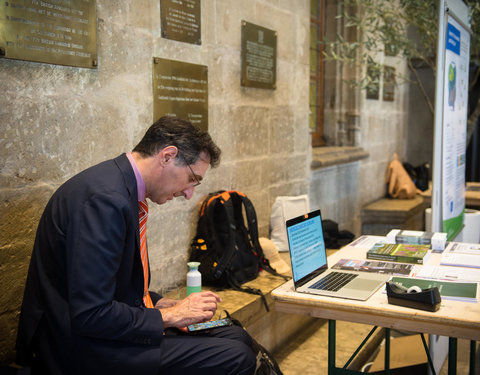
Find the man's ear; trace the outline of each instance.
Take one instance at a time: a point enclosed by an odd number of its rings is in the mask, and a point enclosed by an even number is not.
[[[173,162],[173,161],[178,155],[178,151],[177,147],[173,146],[167,146],[159,152],[159,157],[162,164],[165,164]]]

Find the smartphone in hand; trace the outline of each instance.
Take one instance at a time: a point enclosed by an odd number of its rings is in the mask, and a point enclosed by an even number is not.
[[[199,331],[211,329],[219,327],[228,326],[232,325],[232,321],[228,318],[224,318],[224,319],[209,321],[207,322],[194,324],[187,326],[188,331],[191,332],[197,332]]]

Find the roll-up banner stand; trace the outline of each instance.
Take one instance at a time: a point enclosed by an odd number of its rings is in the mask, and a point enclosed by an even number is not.
[[[470,35],[469,11],[466,5],[460,0],[439,0],[438,11],[438,36],[437,49],[434,130],[434,140],[432,186],[432,220],[431,227],[433,232],[446,232],[448,241],[453,240],[462,229],[465,209],[465,174],[468,86]],[[439,373],[448,352],[448,337],[429,335],[430,350],[436,374]]]
[[[468,87],[470,33],[468,9],[461,0],[439,0],[439,7],[436,85],[435,98],[433,171],[432,180],[432,230],[438,232],[446,232],[448,241],[453,240],[463,227],[463,218],[465,207],[465,175]]]

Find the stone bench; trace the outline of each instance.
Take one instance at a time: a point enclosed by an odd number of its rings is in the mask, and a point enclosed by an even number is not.
[[[372,202],[362,207],[361,211],[362,229],[362,234],[377,235],[384,236],[392,229],[424,230],[424,212],[428,205],[424,200],[422,196],[418,195],[412,199],[397,199],[383,198]]]

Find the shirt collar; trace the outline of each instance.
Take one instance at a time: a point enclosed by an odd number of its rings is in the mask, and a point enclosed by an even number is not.
[[[145,200],[146,196],[146,187],[143,178],[133,157],[131,152],[130,152],[126,154],[126,155],[131,165],[134,172],[137,184],[138,200],[139,202]]]

